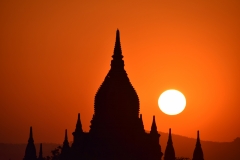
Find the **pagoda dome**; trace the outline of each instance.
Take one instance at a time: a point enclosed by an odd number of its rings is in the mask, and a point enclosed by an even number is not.
[[[108,123],[109,120],[118,121],[118,124],[125,123],[126,125],[126,122],[130,123],[138,120],[139,114],[139,99],[137,94],[130,81],[124,68],[124,63],[121,48],[120,41],[119,30],[117,30],[116,37],[114,52],[111,63],[111,68],[105,78],[102,84],[99,88],[95,96],[94,109],[94,116],[92,121],[94,121],[94,118],[102,120],[100,121],[105,121],[104,124]]]

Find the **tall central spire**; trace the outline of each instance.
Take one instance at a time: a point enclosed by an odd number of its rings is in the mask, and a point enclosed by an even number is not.
[[[102,84],[99,88],[97,92],[95,97],[94,108],[94,114],[92,119],[90,128],[91,128],[90,132],[98,134],[101,132],[104,138],[105,134],[125,132],[125,130],[135,132],[132,126],[139,126],[139,101],[138,96],[130,81],[126,72],[124,68],[124,62],[121,48],[120,39],[120,33],[118,29],[116,32],[116,37],[114,49],[111,62],[111,67]]]
[[[118,29],[117,28],[116,34],[116,38],[114,50],[114,53],[112,57],[114,58],[112,59],[121,58],[122,59],[123,58],[122,53],[120,41],[120,33]]]
[[[112,55],[113,60],[111,61],[111,65],[112,69],[117,69],[115,68],[122,69],[123,69],[124,65],[124,61],[122,59],[123,57],[121,48],[120,37],[120,33],[118,29],[117,28],[116,34],[116,38],[114,50],[113,57]]]

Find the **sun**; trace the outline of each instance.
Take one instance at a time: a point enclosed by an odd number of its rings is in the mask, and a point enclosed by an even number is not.
[[[179,91],[174,89],[170,89],[165,91],[159,96],[158,103],[160,110],[166,114],[171,115],[176,115],[180,113],[185,109],[186,103],[186,99],[184,95]]]

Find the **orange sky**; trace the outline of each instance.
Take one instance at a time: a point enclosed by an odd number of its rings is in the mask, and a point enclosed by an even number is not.
[[[109,69],[115,41],[115,30],[119,28],[126,70],[130,79],[138,94],[140,101],[140,111],[143,115],[145,129],[149,131],[153,115],[155,115],[159,131],[168,132],[168,128],[172,128],[172,133],[196,138],[196,130],[200,130],[202,140],[221,141],[231,141],[240,135],[240,96],[240,9],[240,0],[184,0],[152,1],[126,0],[116,1],[112,0],[94,1],[74,0],[70,1],[58,0],[25,0],[21,1],[15,0],[0,0],[0,7],[0,142],[26,143],[28,138],[29,126],[33,126],[35,142],[62,142],[66,127],[70,133],[74,130],[78,112],[80,112],[84,130],[88,131],[93,112],[93,105],[95,93],[102,82]],[[180,114],[176,116],[169,116],[162,113],[158,107],[157,102],[159,95],[165,90],[172,88],[177,89],[186,95],[187,103],[186,109]],[[71,134],[68,139],[72,140]]]

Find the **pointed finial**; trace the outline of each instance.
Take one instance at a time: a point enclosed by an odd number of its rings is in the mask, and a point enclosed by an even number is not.
[[[32,132],[32,126],[30,126],[30,136],[28,137],[32,138],[33,137]]]
[[[68,141],[67,129],[65,129],[65,141]]]
[[[116,35],[116,39],[115,44],[118,45],[120,44],[120,32],[117,28]],[[116,46],[115,45],[115,47],[116,47]]]
[[[28,139],[29,142],[33,142],[33,137],[32,126],[30,126],[29,141]]]
[[[28,143],[26,147],[24,158],[25,160],[29,160],[30,159],[32,160],[35,159],[33,160],[37,159],[36,149],[35,146],[33,138],[32,126],[30,126],[30,130],[29,135]]]
[[[114,58],[112,59],[120,59],[121,60],[123,58],[121,49],[120,38],[120,32],[117,28],[116,34],[116,38],[114,50],[114,53],[112,57]]]
[[[203,149],[202,151],[200,140],[199,129],[197,132],[197,138],[196,147],[195,147],[192,160],[204,160]]]
[[[169,134],[168,143],[172,143],[171,128],[169,128]]]
[[[125,69],[124,68],[124,64],[122,52],[121,48],[120,39],[120,33],[118,29],[117,28],[116,35],[116,39],[115,43],[114,52],[112,58],[113,58],[111,62],[111,69],[116,70],[114,69],[119,70]]]
[[[67,151],[68,153],[69,145],[67,131],[67,129],[65,129],[65,137],[63,143],[62,150],[61,151],[61,155],[65,156],[63,155],[66,154]],[[73,131],[73,133],[74,133],[74,132]]]
[[[197,132],[197,144],[195,145],[201,145],[200,142],[199,129]]]
[[[81,124],[80,119],[80,113],[78,113],[78,115],[77,124],[80,125]]]
[[[40,148],[39,155],[39,159],[42,159],[43,158],[42,147],[42,143],[40,143]]]
[[[157,128],[155,120],[155,116],[154,114],[151,128],[150,135],[151,133],[154,134],[158,134]]]
[[[63,144],[63,146],[67,146],[68,148],[69,145],[67,131],[67,129],[65,129],[65,136]]]
[[[78,113],[78,119],[77,120],[75,132],[83,132],[82,127],[81,121],[80,118],[80,113]]]
[[[165,148],[164,160],[175,160],[176,159],[175,154],[175,152],[172,140],[171,131],[171,127],[169,130],[169,135],[167,143],[166,150]]]

